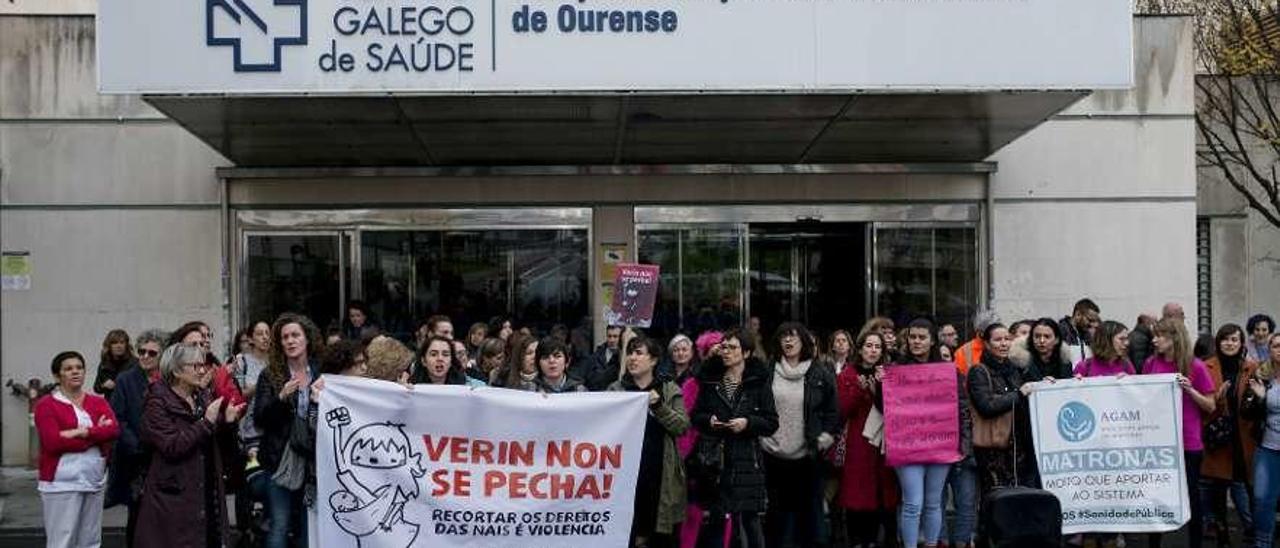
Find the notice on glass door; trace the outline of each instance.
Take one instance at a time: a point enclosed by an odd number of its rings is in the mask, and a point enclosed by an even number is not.
[[[623,263],[616,266],[613,297],[607,319],[609,325],[626,326],[648,328],[652,324],[655,302],[657,295],[660,266]]]

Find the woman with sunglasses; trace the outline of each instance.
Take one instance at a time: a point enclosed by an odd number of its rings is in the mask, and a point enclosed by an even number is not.
[[[152,328],[137,336],[136,345],[139,365],[124,372],[117,379],[117,386],[110,399],[111,406],[120,426],[120,436],[115,446],[106,504],[107,508],[124,503],[128,509],[126,528],[127,545],[133,545],[139,497],[141,493],[141,480],[145,475],[150,458],[150,451],[141,442],[141,426],[145,397],[150,385],[160,378],[159,361],[163,342],[169,335]]]

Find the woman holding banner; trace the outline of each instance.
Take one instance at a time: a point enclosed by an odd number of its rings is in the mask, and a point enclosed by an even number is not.
[[[547,394],[552,394],[574,392],[587,392],[587,387],[583,383],[567,374],[570,361],[571,350],[565,342],[557,338],[547,337],[537,343],[536,351],[537,375],[534,383],[536,391]]]
[[[735,328],[725,334],[719,346],[720,354],[709,358],[699,376],[700,392],[691,421],[701,434],[691,456],[692,461],[706,463],[705,469],[713,475],[712,481],[716,484],[714,500],[709,501],[706,522],[700,532],[698,546],[702,548],[721,548],[724,542],[726,516],[732,515],[735,523],[740,523],[748,548],[761,548],[765,546],[759,513],[766,511],[767,502],[765,473],[760,463],[763,459],[760,438],[775,433],[779,424],[770,382],[771,372],[754,354],[753,337]]]
[[[953,545],[964,546],[972,544],[976,509],[972,452],[970,445],[970,421],[963,378],[956,372],[957,407],[961,460],[953,463],[922,463],[897,466],[895,470],[902,490],[902,508],[899,527],[905,546],[914,546],[920,534],[926,547],[936,545],[939,541],[944,520],[943,498],[948,484],[952,486],[956,509],[955,527],[951,530]],[[921,317],[908,323],[902,339],[899,363],[903,365],[937,363],[943,362],[938,347],[936,334],[932,322]]]
[[[1153,330],[1153,346],[1156,354],[1148,359],[1141,370],[1146,374],[1176,374],[1178,383],[1183,392],[1182,419],[1184,456],[1188,493],[1197,494],[1204,446],[1202,436],[1203,418],[1213,413],[1216,407],[1214,382],[1205,364],[1192,355],[1192,342],[1181,319],[1166,318],[1158,321]],[[1190,496],[1191,520],[1188,527],[1189,548],[1200,548],[1203,534],[1203,513],[1200,496]],[[1161,534],[1151,534],[1148,546],[1159,548]]]
[[[484,382],[467,375],[464,367],[455,351],[456,346],[453,341],[437,335],[430,335],[419,351],[417,358],[420,366],[415,372],[412,381],[415,384],[462,385],[477,387],[485,386]]]
[[[631,538],[633,547],[674,547],[672,534],[679,529],[679,524],[684,518],[686,502],[686,489],[684,468],[676,446],[676,438],[688,430],[690,423],[683,401],[681,389],[672,382],[656,375],[657,366],[661,358],[661,347],[652,339],[640,337],[629,340],[625,347],[625,372],[622,379],[612,384],[607,390],[617,391],[647,392],[649,396],[649,410],[646,421],[635,496]]]
[[[1108,320],[1100,324],[1088,342],[1089,350],[1092,355],[1075,364],[1073,374],[1075,378],[1106,376],[1122,377],[1136,373],[1135,365],[1128,360],[1129,329],[1120,322]]]
[[[974,451],[978,467],[980,491],[982,499],[997,488],[1019,485],[1031,486],[1034,448],[1026,442],[1029,421],[1018,418],[1028,416],[1027,398],[1033,389],[1026,379],[1027,371],[1016,366],[1009,360],[1011,334],[1004,325],[996,323],[987,327],[981,335],[985,349],[978,366],[971,368],[968,375],[968,390],[974,412],[973,439]]]
[[[883,376],[883,367],[886,362],[882,336],[877,332],[864,332],[858,339],[855,346],[856,350],[837,378],[838,396],[840,414],[846,425],[843,443],[844,459],[840,477],[839,500],[840,506],[847,510],[846,521],[848,539],[851,548],[867,548],[878,545],[895,545],[897,536],[896,513],[900,499],[898,485],[892,469],[887,466],[879,444],[872,444],[863,433],[869,420],[882,421],[881,381]],[[882,528],[884,541],[879,541]]]
[[[1254,536],[1256,548],[1271,548],[1273,541],[1277,503],[1280,498],[1280,382],[1276,382],[1280,374],[1280,333],[1273,333],[1268,340],[1269,359],[1257,365],[1255,372],[1250,364],[1242,377],[1248,377],[1248,389],[1241,404],[1242,416],[1256,422],[1257,426],[1249,430],[1260,440],[1253,460],[1254,504],[1253,520],[1255,527]]]
[[[501,369],[494,377],[493,385],[516,390],[537,391],[535,381],[538,375],[537,358],[538,339],[518,333],[509,336],[510,350],[507,354],[508,363],[505,368]]]

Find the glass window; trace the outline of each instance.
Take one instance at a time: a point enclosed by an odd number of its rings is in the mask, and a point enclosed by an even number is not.
[[[877,312],[892,318],[900,326],[918,315],[931,315],[938,324],[949,323],[968,328],[978,303],[976,256],[976,230],[971,227],[911,227],[894,226],[875,228],[875,292]]]
[[[742,229],[738,227],[709,227],[645,230],[639,234],[639,257],[641,263],[661,265],[661,274],[654,322],[648,333],[656,337],[666,338],[678,333],[693,335],[709,329],[722,329],[742,324],[743,278],[740,265],[742,250]]]
[[[363,298],[386,333],[410,341],[417,323],[436,313],[451,317],[456,334],[465,332],[473,322],[486,322],[495,315],[514,317],[518,326],[529,326],[544,333],[559,322],[571,328],[588,325],[588,240],[586,230],[552,229],[536,230],[365,231],[360,235]]]
[[[310,318],[322,329],[340,325],[338,320],[341,308],[339,238],[335,235],[248,235],[246,253],[245,319],[273,321],[279,314],[286,312],[302,313]]]

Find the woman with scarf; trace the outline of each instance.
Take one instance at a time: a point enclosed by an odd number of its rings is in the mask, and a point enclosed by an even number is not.
[[[1209,416],[1204,433],[1204,459],[1201,469],[1201,484],[1202,506],[1205,510],[1207,533],[1223,541],[1228,536],[1226,499],[1228,492],[1239,516],[1244,538],[1243,546],[1251,545],[1253,532],[1252,503],[1247,485],[1251,471],[1250,465],[1257,444],[1239,411],[1239,400],[1243,395],[1256,364],[1247,358],[1245,348],[1246,334],[1238,324],[1227,324],[1219,328],[1214,338],[1214,355],[1205,362],[1215,385],[1216,410]]]
[[[778,359],[772,369],[771,389],[779,422],[777,431],[761,439],[769,498],[768,513],[764,524],[768,546],[785,546],[788,541],[800,546],[812,546],[821,543],[823,475],[820,456],[833,445],[840,426],[835,388],[835,378],[831,368],[818,360],[813,336],[799,323],[790,322],[780,325],[773,338],[770,354]],[[789,529],[791,538],[785,534]]]

